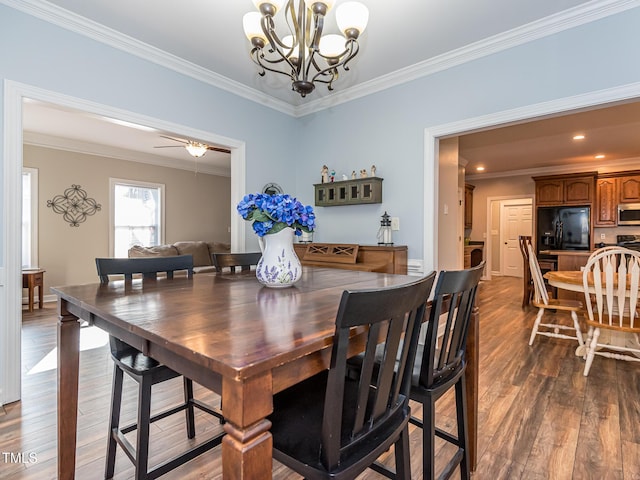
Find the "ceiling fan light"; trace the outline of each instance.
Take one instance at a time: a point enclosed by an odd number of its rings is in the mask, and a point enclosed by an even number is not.
[[[201,143],[191,142],[184,146],[190,155],[196,158],[202,157],[206,152],[207,151],[207,147]]]
[[[269,43],[267,38],[262,29],[261,22],[261,17],[260,13],[256,12],[249,12],[243,16],[243,26],[245,34],[251,43],[255,46],[257,39],[259,44],[261,40],[262,46],[263,46]]]
[[[339,29],[348,37],[353,37],[353,34],[349,31],[357,31],[356,37],[364,32],[368,22],[369,12],[366,6],[360,2],[351,1],[340,4],[337,8],[336,13],[336,19]]]
[[[342,35],[334,34],[329,34],[321,37],[319,44],[320,53],[326,57],[339,57],[345,50],[345,39]]]

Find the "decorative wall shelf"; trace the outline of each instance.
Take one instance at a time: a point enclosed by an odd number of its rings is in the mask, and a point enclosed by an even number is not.
[[[315,206],[334,206],[382,203],[382,178],[378,177],[367,177],[362,178],[326,183],[314,184],[315,192]]]

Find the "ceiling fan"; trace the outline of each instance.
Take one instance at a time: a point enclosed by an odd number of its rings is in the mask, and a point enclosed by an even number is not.
[[[156,146],[153,148],[174,148],[178,147],[186,149],[190,155],[197,158],[201,157],[205,154],[207,150],[217,151],[223,153],[230,153],[230,150],[225,148],[214,146],[191,140],[181,139],[163,135],[159,135],[162,137],[176,142],[182,143],[184,145],[174,145]]]

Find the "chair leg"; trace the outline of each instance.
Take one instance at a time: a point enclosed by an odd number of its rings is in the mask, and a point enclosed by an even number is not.
[[[411,471],[408,426],[404,428],[395,444],[395,452],[396,474],[395,478],[399,480],[411,480]]]
[[[577,314],[573,311],[571,311],[571,315],[574,325],[574,327],[576,331],[576,335],[579,345],[582,346],[584,345],[584,342]]]
[[[138,415],[137,426],[136,465],[135,480],[146,480],[147,476],[149,445],[150,417],[151,399],[151,391],[152,383],[149,376],[142,376],[139,382]]]
[[[184,400],[188,407],[185,409],[187,430],[187,435],[189,439],[193,439],[195,436],[195,423],[194,414],[193,397],[194,399],[193,391],[193,387],[192,380],[187,378],[188,377],[183,377],[184,391]]]
[[[423,479],[433,480],[435,476],[435,401],[431,396],[429,399],[423,403]]]
[[[465,380],[465,376],[463,374],[455,386],[456,404],[456,416],[458,435],[458,439],[459,447],[463,449],[463,453],[460,465],[461,480],[470,480],[469,457],[467,423],[467,413]]]
[[[529,342],[530,347],[533,344],[535,337],[538,331],[541,320],[544,313],[544,309],[540,307],[533,326]]]
[[[119,428],[120,415],[122,398],[123,376],[123,372],[118,366],[114,364],[114,368],[112,388],[112,397],[110,417],[108,441],[105,471],[105,479],[109,479],[113,478],[115,466],[116,451],[117,445],[113,432]]]
[[[600,328],[593,328],[593,337],[590,342],[586,358],[586,361],[584,371],[584,376],[588,376],[595,354],[599,336],[600,336]]]

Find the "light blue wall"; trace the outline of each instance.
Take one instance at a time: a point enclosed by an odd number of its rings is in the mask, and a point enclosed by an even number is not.
[[[640,7],[595,22],[511,49],[299,119],[293,118],[74,33],[0,5],[0,77],[245,141],[247,160],[247,192],[257,191],[268,181],[275,181],[306,203],[313,203],[313,183],[319,183],[321,166],[326,163],[340,174],[376,165],[378,175],[384,178],[383,205],[317,208],[319,226],[315,240],[375,243],[380,217],[385,210],[400,218],[401,231],[394,233],[394,243],[409,245],[409,258],[423,258],[424,204],[424,128],[640,81],[640,64],[637,50]],[[300,138],[300,144],[292,146],[290,138]]]
[[[139,58],[4,6],[0,4],[0,79],[14,81],[148,116],[246,142],[246,192],[259,191],[267,181],[275,181],[288,191],[295,190],[295,171],[290,168],[291,144],[281,140],[287,133],[300,128],[296,119]],[[8,227],[0,224],[0,252],[3,251],[2,229]],[[0,89],[0,110],[4,109],[4,93]],[[0,144],[2,144],[3,120],[0,115]],[[0,212],[4,194],[0,191]],[[2,168],[0,168],[0,190],[2,187]],[[4,162],[0,148],[0,166]],[[0,257],[0,267],[6,264]]]
[[[409,258],[423,259],[423,221],[424,129],[453,122],[640,81],[640,57],[638,50],[640,23],[640,7],[592,23],[486,57],[302,118],[302,138],[305,154],[298,162],[298,194],[308,200],[313,200],[312,183],[319,183],[321,166],[325,164],[339,172],[357,170],[376,164],[378,176],[383,178],[383,205],[330,207],[318,208],[318,230],[314,238],[320,241],[339,241],[359,243],[374,243],[380,217],[385,210],[391,215],[400,217],[400,232],[394,232],[394,243],[409,245]]]

